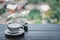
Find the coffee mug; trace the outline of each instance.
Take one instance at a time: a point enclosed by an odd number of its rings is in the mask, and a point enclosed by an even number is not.
[[[9,28],[10,33],[16,33],[20,31],[20,29],[21,25],[17,23],[13,23],[8,25],[8,30]]]

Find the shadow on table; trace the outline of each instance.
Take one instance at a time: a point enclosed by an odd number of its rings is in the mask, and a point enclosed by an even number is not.
[[[16,36],[11,36],[5,35],[6,40],[24,40],[25,38],[23,33],[22,35]]]

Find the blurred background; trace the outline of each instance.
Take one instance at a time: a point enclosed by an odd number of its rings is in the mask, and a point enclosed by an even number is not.
[[[30,24],[60,24],[60,0],[0,0],[0,24],[5,24],[10,22],[14,22],[18,21],[18,22],[22,20],[29,23]]]

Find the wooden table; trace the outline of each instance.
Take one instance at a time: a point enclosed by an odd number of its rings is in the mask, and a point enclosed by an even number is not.
[[[5,31],[7,29],[7,25],[1,24],[0,27],[0,40],[60,40],[60,25],[58,24],[33,24],[29,25],[28,30],[29,31],[25,32],[25,34],[21,36],[15,37],[11,37],[5,36],[4,30]]]

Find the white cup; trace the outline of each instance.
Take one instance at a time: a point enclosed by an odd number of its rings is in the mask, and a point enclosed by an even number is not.
[[[20,31],[20,29],[21,25],[16,23],[13,23],[8,25],[8,30],[9,28],[10,33],[16,33]]]

